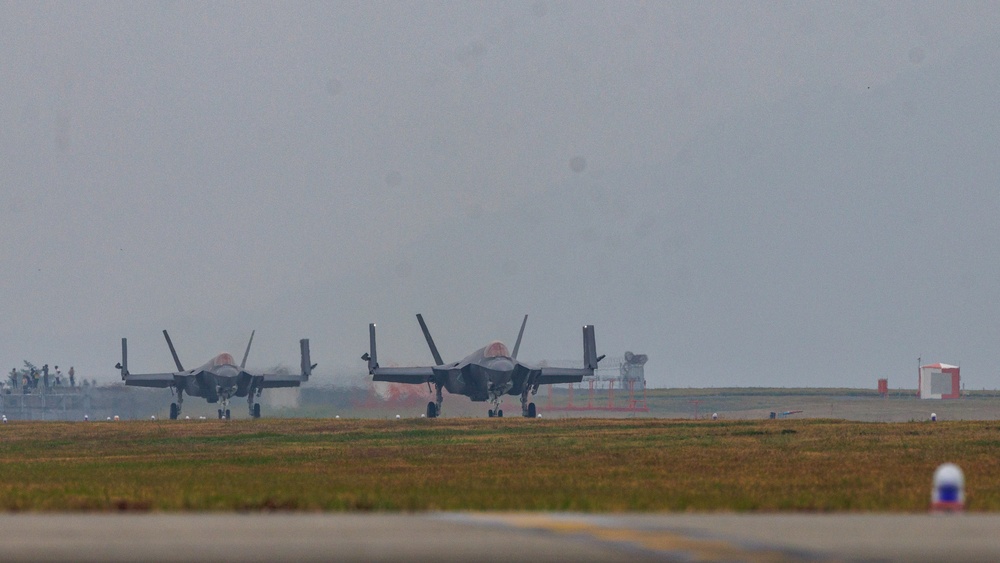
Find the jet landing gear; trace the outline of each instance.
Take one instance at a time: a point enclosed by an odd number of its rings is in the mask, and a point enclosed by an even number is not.
[[[527,386],[521,396],[522,416],[529,418],[537,418],[537,411],[535,403],[528,401],[529,390]],[[534,395],[537,391],[537,387],[533,387],[530,391],[531,395]]]
[[[220,420],[224,419],[229,420],[231,417],[231,413],[229,407],[229,401],[228,396],[220,400],[222,408],[218,409],[218,416]]]
[[[497,417],[503,417],[503,411],[500,407],[500,397],[498,397],[490,400],[494,407],[495,408],[488,411],[488,415],[490,418]]]
[[[174,420],[178,419],[180,414],[183,400],[182,391],[178,388],[177,397],[177,403],[171,403],[170,410],[170,419]]]
[[[248,392],[248,399],[249,413],[251,417],[255,419],[260,418],[261,414],[261,408],[259,402],[254,402],[255,394],[252,390],[251,392]],[[262,390],[258,389],[256,392],[256,398],[259,400]]]
[[[426,418],[436,418],[440,416],[443,399],[442,390],[442,386],[435,384],[436,394],[436,400],[427,403]]]

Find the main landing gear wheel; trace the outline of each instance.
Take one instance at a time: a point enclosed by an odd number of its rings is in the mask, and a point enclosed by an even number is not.
[[[535,403],[530,403],[528,406],[527,417],[532,418],[536,418],[537,414],[536,406]]]
[[[223,417],[223,413],[222,409],[218,409],[218,419],[220,419],[220,421]]]
[[[229,409],[226,409],[225,412],[225,419],[229,420],[231,417],[231,413]]]
[[[502,409],[498,409],[496,412],[496,416],[499,417],[503,417],[503,411]]]
[[[491,408],[488,412],[488,416],[489,418],[493,418],[495,415],[494,411]]]
[[[435,403],[432,401],[427,404],[426,418],[436,418],[439,414],[436,407]]]
[[[176,403],[171,403],[170,408],[170,418],[171,420],[175,420],[178,418],[179,414],[179,409]]]
[[[253,418],[260,418],[261,414],[261,412],[260,403],[255,403],[253,407]]]

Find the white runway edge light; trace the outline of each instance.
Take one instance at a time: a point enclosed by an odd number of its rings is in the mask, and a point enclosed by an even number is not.
[[[938,512],[954,512],[963,511],[965,506],[964,477],[962,470],[956,465],[952,463],[946,463],[939,466],[934,473],[932,495],[931,510]]]
[[[935,422],[937,421],[937,417],[936,413],[931,413],[931,418],[929,419],[933,422]]]

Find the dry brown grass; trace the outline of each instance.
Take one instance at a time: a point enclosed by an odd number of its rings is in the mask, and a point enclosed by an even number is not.
[[[820,420],[734,422],[598,419],[531,420],[507,419],[369,420],[300,420],[51,423],[13,422],[0,427],[0,510],[400,510],[751,511],[926,511],[932,473],[939,463],[954,461],[965,470],[971,511],[1000,510],[999,424],[995,422],[861,423]]]

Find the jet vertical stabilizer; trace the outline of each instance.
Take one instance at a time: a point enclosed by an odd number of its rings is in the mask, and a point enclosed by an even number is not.
[[[317,364],[312,364],[311,362],[309,344],[309,339],[300,339],[301,366],[300,364],[302,380],[307,382],[311,374],[312,369],[316,367]]]
[[[603,355],[598,358],[596,351],[596,341],[593,325],[585,325],[583,328],[584,368],[593,370],[597,369],[599,361],[605,357]]]
[[[241,370],[245,369],[245,366],[249,353],[255,333],[255,329],[251,334],[247,347],[240,366]]]
[[[369,373],[373,373],[378,367],[376,345],[376,325],[372,322],[369,326],[370,338],[370,351],[362,356],[362,359],[368,362]]]
[[[127,359],[127,339],[122,337],[122,358],[121,362],[116,366],[120,371],[123,380],[125,380],[128,374]]]
[[[443,365],[444,363],[440,355],[424,321],[421,314],[417,314],[416,316],[436,364],[437,365]]]
[[[183,372],[184,370],[170,338],[167,331],[164,328],[163,333],[178,371]]]
[[[526,313],[522,322],[512,353],[511,357],[516,360],[523,334],[528,316]]]

